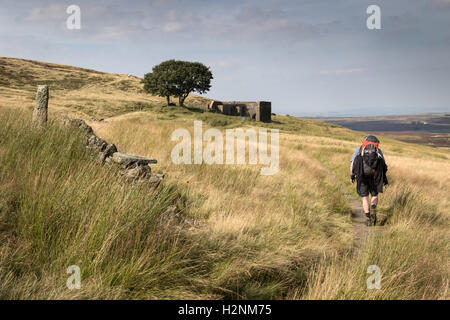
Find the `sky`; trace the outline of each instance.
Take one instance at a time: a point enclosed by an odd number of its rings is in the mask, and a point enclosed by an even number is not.
[[[108,72],[133,74],[141,77],[162,61],[176,59],[202,62],[211,68],[214,77],[211,90],[204,96],[220,100],[272,101],[272,112],[301,116],[357,116],[403,114],[437,112],[450,112],[450,0],[242,0],[160,0],[34,1],[0,0],[0,56],[14,57],[73,65]],[[81,11],[81,29],[71,30],[66,27],[69,15],[66,11],[69,5],[78,5]],[[366,11],[369,5],[379,5],[382,29],[368,30],[366,22],[370,15]]]

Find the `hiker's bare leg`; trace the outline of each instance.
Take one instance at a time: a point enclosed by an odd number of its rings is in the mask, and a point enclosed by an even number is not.
[[[378,196],[372,196],[371,199],[371,216],[374,227],[375,226],[377,222],[376,211],[376,207],[378,203]]]
[[[372,196],[371,201],[371,205],[375,205],[375,207],[378,203],[378,196]]]
[[[366,197],[362,197],[362,202],[364,213],[368,213],[370,212],[369,207],[369,196],[364,196]]]

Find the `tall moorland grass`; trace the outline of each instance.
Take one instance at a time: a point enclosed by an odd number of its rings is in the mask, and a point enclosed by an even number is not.
[[[305,291],[293,293],[292,298],[323,299],[449,299],[450,262],[449,258],[450,246],[448,197],[447,193],[450,188],[450,165],[445,159],[448,152],[427,147],[410,145],[388,140],[384,144],[382,139],[382,147],[389,167],[388,174],[391,183],[380,196],[379,211],[387,215],[388,219],[384,226],[372,230],[364,247],[355,255],[333,256],[324,260],[315,267],[308,279],[308,284]],[[304,150],[323,163],[337,176],[342,177],[345,187],[354,191],[348,180],[350,150],[357,146],[357,142],[352,144],[332,139],[323,139],[321,144],[317,143],[317,138],[312,137],[306,138],[302,137]],[[368,276],[367,269],[371,265],[377,265],[382,270],[381,290],[368,290],[366,284]],[[332,145],[339,145],[343,152],[336,152]],[[402,153],[394,152],[399,149],[400,144]]]
[[[156,120],[152,114],[144,113],[111,119],[108,124],[96,124],[96,129],[103,135],[116,141],[126,149],[165,159],[161,165],[175,179],[185,181],[191,194],[206,198],[195,210],[207,218],[205,224],[211,231],[205,236],[204,229],[200,232],[202,239],[213,239],[230,244],[229,236],[253,229],[261,230],[251,242],[257,241],[268,259],[264,263],[270,265],[290,255],[289,251],[280,251],[280,257],[270,251],[278,248],[289,248],[289,244],[293,238],[303,239],[290,249],[297,254],[302,249],[314,247],[310,252],[322,252],[322,256],[307,260],[308,269],[294,265],[302,271],[303,282],[292,282],[286,298],[339,299],[361,299],[365,298],[402,299],[447,298],[448,278],[448,198],[446,194],[450,184],[443,172],[450,172],[447,160],[447,151],[402,143],[388,139],[383,139],[383,147],[389,166],[390,184],[381,198],[379,210],[388,216],[388,223],[382,228],[372,232],[366,246],[355,255],[354,249],[348,245],[348,239],[352,237],[348,222],[334,229],[336,215],[324,215],[323,212],[340,213],[348,218],[348,207],[339,187],[345,187],[356,196],[354,188],[349,182],[349,158],[364,134],[348,131],[343,140],[320,126],[314,130],[314,123],[308,123],[309,129],[303,132],[303,122],[290,119],[292,128],[298,126],[300,134],[282,133],[280,137],[281,171],[273,177],[260,177],[249,168],[217,168],[205,166],[173,166],[169,158],[171,148],[170,133],[177,127],[189,128],[190,121],[179,117],[166,121]],[[298,217],[294,225],[308,227],[299,233],[285,237],[274,224],[274,212],[290,212]],[[377,265],[382,269],[384,282],[382,290],[367,290],[367,267],[371,265]],[[241,279],[233,271],[247,268],[234,268],[233,264],[239,266],[248,259],[239,255],[236,250],[229,254],[233,262],[221,268],[220,280],[226,273],[233,279]],[[248,234],[233,242],[241,244]],[[247,293],[237,297],[255,297],[251,293]],[[243,179],[233,180],[238,171]],[[320,236],[322,232],[330,235],[327,240]],[[333,172],[332,177],[322,166]],[[246,195],[263,195],[263,199],[253,196]],[[134,139],[132,133],[142,138]],[[272,287],[268,292],[278,292]],[[277,219],[286,216],[277,214]],[[336,239],[333,245],[329,239]],[[287,267],[284,274],[290,274]],[[278,297],[272,294],[264,297]],[[157,139],[145,139],[151,136]]]
[[[408,299],[448,299],[449,260],[448,233],[450,174],[448,150],[411,145],[382,137],[382,147],[388,161],[390,185],[381,197],[379,210],[388,216],[386,226],[373,230],[366,246],[355,252],[348,204],[340,189],[340,184],[357,196],[349,181],[349,157],[364,135],[338,126],[289,116],[275,116],[270,124],[243,121],[238,117],[206,113],[190,108],[162,107],[165,99],[144,94],[138,78],[59,65],[1,57],[3,65],[0,107],[0,298],[10,299],[113,298],[183,298]],[[271,177],[260,177],[257,166],[174,166],[170,159],[170,133],[178,127],[191,128],[193,120],[202,120],[205,125],[221,129],[252,126],[280,129],[280,172]],[[66,115],[85,118],[110,117],[103,123],[92,123],[97,134],[115,144],[123,151],[156,157],[160,162],[151,169],[166,174],[165,185],[155,191],[145,186],[125,183],[115,169],[93,163],[85,151],[77,132],[64,129],[53,123],[44,130],[30,127],[30,112],[3,112],[4,108],[31,110],[35,99],[35,85],[49,83],[51,91],[50,119]],[[82,273],[82,289],[71,291],[66,288],[66,267],[73,264],[80,265]],[[382,270],[382,290],[367,290],[367,266],[377,264]],[[184,220],[165,218],[165,210],[174,203]],[[193,95],[187,103],[193,106],[203,104],[208,100]]]
[[[80,134],[76,131],[65,129],[54,123],[42,128],[32,126],[28,114],[17,112],[7,112],[0,115],[0,194],[1,243],[0,256],[0,297],[4,299],[25,298],[140,298],[165,297],[164,293],[188,283],[187,250],[183,246],[176,228],[167,223],[160,223],[162,215],[169,205],[177,204],[181,209],[185,200],[174,186],[164,186],[155,191],[147,186],[125,183],[114,168],[100,167],[86,152]],[[82,270],[83,290],[68,291],[65,284],[67,278],[66,267],[77,264]]]
[[[167,180],[179,183],[192,200],[191,217],[199,221],[200,226],[190,233],[200,248],[207,267],[208,281],[221,298],[284,298],[291,289],[305,286],[308,271],[314,261],[319,261],[323,256],[352,246],[351,222],[349,218],[347,202],[323,168],[299,150],[291,150],[289,145],[280,140],[280,172],[273,176],[260,176],[259,171],[260,167],[251,165],[174,165],[170,158],[171,150],[175,144],[169,137],[176,128],[185,128],[192,131],[192,118],[185,119],[181,114],[170,120],[160,120],[154,113],[142,113],[120,116],[103,123],[93,123],[94,128],[99,135],[116,143],[120,148],[128,152],[156,157],[160,161],[154,169],[167,173]],[[203,122],[206,131],[209,122]]]
[[[166,183],[155,191],[144,185],[124,182],[114,167],[101,166],[90,158],[84,147],[79,133],[51,122],[45,129],[31,126],[29,112],[0,112],[0,173],[1,203],[0,296],[7,299],[114,298],[285,298],[293,289],[305,287],[310,268],[325,256],[352,246],[352,238],[346,203],[324,171],[300,151],[282,159],[282,176],[262,177],[254,166],[174,166],[166,159],[170,146],[166,139],[172,128],[141,124],[123,123],[103,136],[119,145],[120,150],[154,156],[164,161],[153,169],[167,173]],[[71,265],[79,265],[82,272],[82,289],[70,291],[66,287],[66,268]],[[164,211],[173,204],[177,205],[181,214],[189,223],[164,219]]]

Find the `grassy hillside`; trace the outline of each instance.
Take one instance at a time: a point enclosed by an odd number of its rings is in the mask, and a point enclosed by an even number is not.
[[[194,108],[203,98],[195,97],[187,101],[188,108],[162,107],[164,100],[143,94],[139,79],[70,67],[1,57],[0,144],[0,187],[4,195],[0,207],[0,298],[229,298],[398,299],[449,298],[449,205],[447,192],[450,188],[450,151],[405,143],[381,137],[383,150],[389,165],[390,185],[381,197],[380,210],[388,216],[387,225],[373,230],[366,245],[360,251],[354,251],[354,233],[348,204],[340,189],[354,190],[349,181],[349,157],[365,134],[316,121],[276,115],[270,124],[242,121],[238,118],[202,112]],[[169,157],[175,142],[170,141],[171,132],[179,127],[193,131],[193,120],[203,120],[204,128],[264,127],[280,129],[280,171],[272,176],[260,176],[258,165],[174,165]],[[119,150],[156,158],[160,162],[151,169],[167,174],[164,185],[156,192],[141,186],[125,185],[112,169],[91,164],[81,145],[77,134],[59,126],[56,120],[64,114],[83,117],[107,117],[104,122],[90,122],[97,135],[117,145]],[[51,92],[50,115],[53,122],[47,130],[32,129],[29,122],[36,84],[49,83]],[[65,286],[67,266],[78,264],[83,272],[81,290],[70,291]],[[368,290],[366,284],[368,265],[379,265],[383,275],[382,290]],[[178,205],[184,220],[165,220],[165,210],[172,204]],[[130,108],[130,104],[142,106],[140,110]]]
[[[67,114],[80,117],[91,117],[102,118],[138,110],[149,110],[160,107],[165,104],[165,99],[149,95],[144,92],[140,83],[141,79],[137,77],[124,74],[114,74],[101,72],[93,70],[57,64],[20,59],[0,57],[0,106],[7,107],[11,106],[29,109],[33,104],[35,97],[36,86],[40,84],[48,84],[51,90],[52,106],[50,110],[50,116],[58,117]],[[203,103],[207,100],[198,96],[192,95],[186,102],[193,106]]]

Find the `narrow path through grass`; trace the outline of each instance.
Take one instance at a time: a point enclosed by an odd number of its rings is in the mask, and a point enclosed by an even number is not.
[[[351,212],[350,212],[354,227],[355,241],[355,248],[362,248],[367,239],[369,232],[369,228],[365,224],[366,219],[364,211],[362,207],[362,203],[357,199],[349,192],[345,188],[339,181],[331,171],[321,163],[319,162],[324,171],[328,173],[331,180],[335,181],[341,192],[345,197],[348,201]]]

